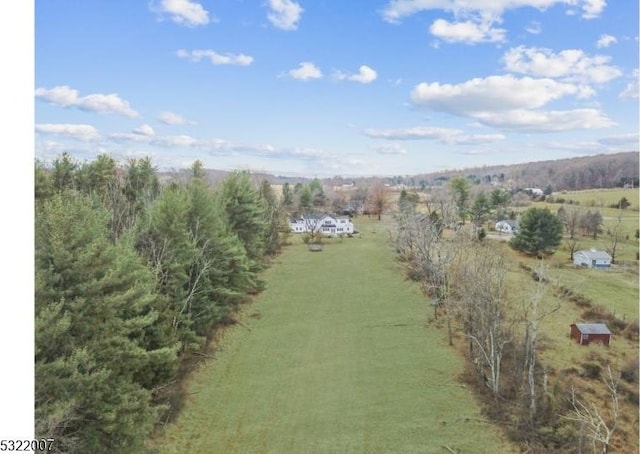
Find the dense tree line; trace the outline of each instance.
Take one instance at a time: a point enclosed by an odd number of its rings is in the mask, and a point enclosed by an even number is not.
[[[92,162],[78,163],[65,153],[48,166],[36,161],[35,170],[35,419],[37,436],[55,438],[54,448],[61,452],[136,452],[143,449],[143,442],[165,408],[154,401],[155,392],[174,379],[183,353],[203,347],[209,334],[241,303],[264,286],[259,276],[268,256],[279,252],[283,217],[279,200],[266,182],[256,187],[247,173],[232,173],[215,189],[205,183],[201,162],[194,163],[188,183],[161,185],[150,159],[132,159],[121,168],[110,156],[102,155]]]
[[[409,176],[397,176],[392,179],[394,184],[404,184],[424,189],[428,186],[442,186],[455,177],[464,177],[473,185],[486,185],[493,183],[514,188],[538,187],[544,189],[551,187],[553,191],[572,190],[581,190],[591,188],[608,188],[628,186],[635,188],[639,187],[639,155],[637,151],[611,154],[604,154],[549,161],[531,162],[520,164],[488,166],[458,170],[453,170]]]

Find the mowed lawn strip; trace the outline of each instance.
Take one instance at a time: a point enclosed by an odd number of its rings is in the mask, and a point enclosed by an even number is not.
[[[177,421],[167,427],[163,437],[153,443],[161,452],[220,453],[432,453],[447,452],[443,445],[460,452],[475,453],[516,452],[492,426],[482,421],[478,404],[469,390],[458,385],[457,379],[463,360],[444,343],[442,333],[425,325],[427,306],[417,287],[405,281],[394,261],[382,230],[366,232],[364,237],[330,241],[321,252],[309,252],[304,245],[296,243],[288,248],[265,274],[268,289],[244,313],[243,322],[249,330],[237,325],[223,341],[215,359],[196,372],[187,386],[190,397]]]

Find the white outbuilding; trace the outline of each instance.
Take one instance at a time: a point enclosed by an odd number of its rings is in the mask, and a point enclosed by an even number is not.
[[[583,250],[575,252],[573,256],[573,262],[575,266],[594,268],[609,268],[611,264],[611,257],[606,251],[599,251],[593,248],[589,250]]]

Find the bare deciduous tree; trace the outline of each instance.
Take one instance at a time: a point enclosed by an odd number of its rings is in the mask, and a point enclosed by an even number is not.
[[[368,200],[371,213],[378,216],[379,221],[384,211],[388,209],[389,203],[389,199],[387,190],[382,184],[378,184],[373,186],[369,192]]]
[[[523,308],[523,320],[525,325],[524,356],[523,372],[527,386],[529,402],[529,418],[532,423],[537,410],[536,381],[535,383],[535,370],[537,358],[537,342],[539,326],[543,319],[560,309],[559,303],[547,308],[541,308],[541,304],[545,293],[545,286],[548,281],[547,277],[547,266],[542,264],[535,269],[537,280],[535,287]]]
[[[597,452],[598,445],[602,454],[607,454],[612,437],[617,427],[619,411],[618,392],[618,386],[619,380],[614,379],[610,365],[606,368],[608,373],[605,380],[611,401],[611,413],[607,419],[596,403],[592,402],[584,402],[577,397],[575,388],[572,387],[569,399],[573,409],[573,413],[565,418],[579,423],[581,430],[585,430],[587,435],[592,441],[594,452]]]
[[[618,245],[620,241],[624,236],[624,231],[622,223],[622,212],[623,211],[619,210],[616,223],[611,229],[609,229],[610,234],[609,243],[607,247],[607,251],[611,256],[611,264],[616,264],[615,259]]]
[[[509,310],[505,290],[506,268],[503,255],[489,246],[477,244],[472,248],[467,247],[465,251],[465,260],[459,263],[463,271],[458,275],[456,286],[457,297],[466,316],[464,322],[465,335],[470,341],[470,354],[477,371],[483,376],[485,383],[497,398],[500,391],[500,379],[502,360],[506,346],[513,341],[511,330],[512,321],[508,317]]]

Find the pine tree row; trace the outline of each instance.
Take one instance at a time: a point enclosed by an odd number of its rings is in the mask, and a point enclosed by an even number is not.
[[[150,159],[131,159],[123,169],[109,156],[101,155],[94,161],[80,164],[64,153],[49,167],[35,163],[35,430],[38,437],[56,438],[55,448],[60,452],[138,452],[164,408],[154,403],[154,392],[175,379],[182,353],[202,347],[212,330],[253,293],[264,288],[259,276],[266,257],[277,253],[281,244],[282,211],[278,200],[267,181],[256,187],[247,173],[233,173],[217,188],[209,188],[201,163],[195,162],[187,184],[170,183],[162,188]]]

